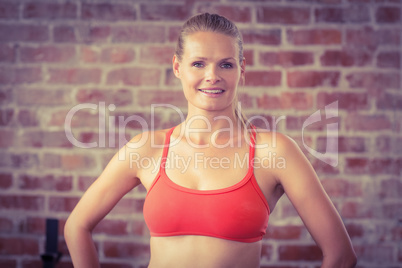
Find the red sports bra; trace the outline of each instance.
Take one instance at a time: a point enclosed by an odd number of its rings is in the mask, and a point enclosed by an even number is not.
[[[266,232],[270,212],[268,204],[255,178],[253,171],[254,147],[255,131],[250,146],[248,172],[242,180],[234,185],[222,189],[208,190],[199,190],[187,188],[179,185],[170,180],[165,171],[165,165],[168,153],[170,138],[174,128],[167,131],[160,169],[146,196],[143,210],[144,218],[152,236],[157,237],[165,236],[194,235],[208,236],[243,242],[253,242],[261,240]]]

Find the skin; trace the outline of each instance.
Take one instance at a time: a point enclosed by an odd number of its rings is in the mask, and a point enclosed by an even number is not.
[[[238,48],[235,40],[225,35],[209,32],[198,32],[186,37],[182,60],[173,57],[173,69],[175,74],[181,81],[184,93],[188,101],[188,115],[185,122],[176,127],[172,134],[168,158],[175,154],[190,160],[190,167],[194,167],[194,153],[202,153],[204,157],[230,158],[227,168],[213,168],[211,164],[187,169],[180,167],[166,169],[166,173],[173,182],[184,187],[200,190],[208,190],[225,188],[235,184],[244,178],[248,169],[235,164],[234,154],[244,157],[249,150],[249,145],[236,123],[231,126],[228,120],[236,121],[233,111],[233,101],[237,93],[237,86],[244,77],[245,61],[238,58]],[[257,181],[272,211],[280,197],[286,193],[309,231],[324,254],[322,267],[354,267],[356,259],[351,243],[340,217],[322,187],[311,165],[293,140],[283,134],[259,131],[256,138],[255,162],[254,173]],[[157,175],[155,169],[130,165],[130,154],[134,153],[144,157],[158,159],[162,154],[162,148],[152,148],[151,137],[154,144],[163,144],[167,129],[158,131],[145,132],[133,138],[110,162],[100,176],[83,196],[67,220],[65,228],[65,237],[75,268],[99,267],[98,259],[91,235],[93,228],[115,205],[125,194],[141,183],[148,191]],[[150,241],[151,251],[150,267],[259,267],[262,242],[245,243],[204,236],[187,235],[168,237],[152,237]],[[219,88],[225,90],[221,95],[212,97],[205,94],[198,89]],[[277,159],[284,159],[286,165],[269,165],[266,157],[273,153]],[[233,144],[220,150],[215,144],[224,145]],[[141,139],[146,142],[140,146],[129,146],[138,144]],[[232,127],[233,131],[218,131]],[[119,160],[119,155],[125,156],[126,160]]]

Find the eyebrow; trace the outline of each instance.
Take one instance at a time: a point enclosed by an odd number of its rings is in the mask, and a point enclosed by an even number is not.
[[[218,61],[236,60],[235,61],[237,60],[233,57],[228,57],[226,58],[221,59]],[[208,58],[204,57],[193,57],[192,59],[204,60],[208,60]]]

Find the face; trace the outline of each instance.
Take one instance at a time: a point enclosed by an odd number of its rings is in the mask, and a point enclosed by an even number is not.
[[[181,80],[185,96],[189,104],[189,112],[196,110],[213,111],[218,111],[222,114],[229,114],[233,112],[232,105],[237,93],[237,87],[241,78],[244,74],[244,60],[240,65],[239,60],[239,50],[236,39],[223,34],[208,32],[197,32],[186,37],[184,41],[184,51],[181,62],[175,56],[173,59],[173,67],[175,75]]]

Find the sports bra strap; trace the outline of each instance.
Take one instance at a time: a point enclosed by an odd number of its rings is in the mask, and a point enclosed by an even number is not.
[[[255,149],[256,133],[254,125],[251,125],[252,129],[251,134],[252,134],[250,138],[249,158],[249,168],[252,169],[253,169],[254,163]]]
[[[162,156],[160,169],[165,168],[167,158],[169,147],[170,141],[170,137],[175,127],[173,127],[168,131],[167,131],[165,139],[165,143],[164,144]]]

